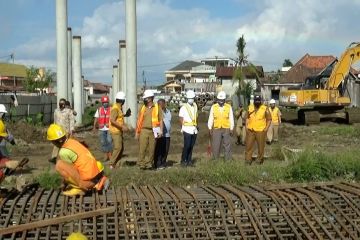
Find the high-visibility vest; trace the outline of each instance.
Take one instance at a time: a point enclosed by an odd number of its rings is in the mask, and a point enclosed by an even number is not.
[[[99,129],[101,129],[105,127],[109,127],[110,118],[110,114],[111,108],[110,107],[106,109],[106,112],[104,107],[100,107],[98,110],[99,115],[98,120]]]
[[[124,123],[124,115],[121,108],[120,104],[116,103],[114,103],[111,109],[113,110],[117,110],[118,114],[118,115],[116,119],[116,123],[118,123],[121,127]],[[123,130],[119,129],[111,124],[111,121],[109,121],[110,123],[110,129],[109,127],[110,132],[115,134],[118,133],[123,132],[121,131]]]
[[[100,172],[99,168],[98,168],[96,159],[94,157],[88,149],[79,142],[77,140],[69,138],[63,145],[62,148],[65,148],[70,150],[77,154],[77,158],[73,163],[79,174],[81,179],[84,180],[90,180],[96,177]]]
[[[184,126],[195,126],[196,128],[197,124],[198,112],[197,106],[194,102],[193,105],[195,111],[194,112],[195,114],[193,115],[191,110],[191,106],[187,103],[185,104],[184,105],[185,109],[186,109],[189,116],[192,121],[190,122],[185,122],[184,120],[183,125]]]
[[[247,128],[254,131],[264,131],[266,127],[266,112],[267,108],[265,105],[261,105],[256,112],[255,109],[254,105],[250,105],[248,111],[248,126]]]
[[[159,115],[159,108],[158,104],[154,104],[152,107],[152,126],[153,128],[158,127],[160,126]],[[143,105],[140,111],[138,118],[137,124],[136,133],[140,133],[143,125],[144,117],[145,112],[147,107],[144,105]]]
[[[213,116],[214,120],[213,125],[215,129],[222,128],[226,128],[226,129],[230,128],[230,115],[231,107],[230,105],[225,103],[221,112],[220,107],[218,103],[217,103],[213,105]]]
[[[275,106],[273,110],[270,106],[269,110],[271,114],[272,120],[272,124],[277,125],[279,125],[279,111],[280,111],[278,107]]]

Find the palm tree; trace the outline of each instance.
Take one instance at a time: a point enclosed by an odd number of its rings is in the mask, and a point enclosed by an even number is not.
[[[244,67],[246,67],[252,74],[253,72],[256,77],[257,82],[258,80],[258,73],[256,68],[254,64],[253,64],[248,60],[248,56],[245,52],[246,42],[244,36],[243,34],[237,41],[237,53],[238,55],[236,61],[235,69],[233,77],[233,83],[238,83],[238,87],[237,88],[236,93],[239,99],[244,98],[242,99],[245,105],[247,105],[249,99],[254,90],[253,87],[250,82],[246,82],[245,79]]]

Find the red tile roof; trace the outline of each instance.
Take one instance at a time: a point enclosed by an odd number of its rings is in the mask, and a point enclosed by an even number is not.
[[[216,72],[216,76],[219,78],[232,78],[235,70],[235,67],[217,67]],[[243,67],[243,70],[246,78],[250,79],[251,78],[255,78],[255,74],[250,70],[250,67]],[[256,66],[257,72],[258,72],[258,76],[259,78],[263,78],[264,76],[263,66]]]
[[[334,56],[311,56],[307,54],[301,58],[288,72],[286,72],[280,80],[280,83],[303,83],[307,77],[316,75],[319,73],[336,59]]]

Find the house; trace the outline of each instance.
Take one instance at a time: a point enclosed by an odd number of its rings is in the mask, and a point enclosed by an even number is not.
[[[234,95],[238,87],[238,81],[234,80],[233,76],[236,68],[231,66],[226,66],[228,67],[217,67],[216,72],[217,81],[221,84],[222,88],[223,92],[224,91],[229,95]],[[243,72],[245,76],[245,77],[244,81],[251,84],[255,92],[260,90],[260,85],[261,81],[264,77],[264,71],[262,66],[256,66],[256,71],[255,73],[251,67],[243,67]]]
[[[3,91],[20,91],[24,90],[23,86],[24,84],[23,83],[26,77],[27,69],[26,65],[7,63],[0,63],[0,90]]]
[[[215,67],[228,67],[235,66],[235,62],[234,60],[230,58],[220,57],[216,57],[212,58],[206,58],[200,61],[205,65],[207,65]]]
[[[216,82],[216,78],[215,75],[216,71],[216,67],[214,66],[203,64],[200,65],[195,67],[193,67],[190,71],[191,77],[191,81],[189,82],[196,83],[215,82]]]
[[[193,67],[196,67],[202,64],[202,63],[194,61],[187,60],[183,62],[174,67],[169,70],[165,71],[165,75],[166,81],[171,81],[175,80],[181,83],[191,82],[191,75],[190,71],[191,71]]]
[[[104,95],[108,95],[110,91],[111,86],[101,83],[95,83],[88,80],[84,80],[84,89],[89,91],[89,94],[92,95],[97,94]]]

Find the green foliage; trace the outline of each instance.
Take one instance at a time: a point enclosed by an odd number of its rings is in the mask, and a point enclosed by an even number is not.
[[[31,66],[26,72],[26,77],[24,83],[25,90],[28,92],[35,92],[45,89],[43,88],[48,88],[52,82],[53,82],[55,77],[55,73],[50,70],[49,69],[44,72],[42,72],[40,68],[37,68],[33,66]]]
[[[97,106],[93,106],[89,107],[86,107],[84,111],[83,120],[83,125],[86,126],[92,125],[94,121],[94,116],[96,112],[97,108]]]
[[[35,181],[39,183],[41,187],[42,187],[46,189],[58,188],[61,186],[62,180],[61,176],[56,172],[52,172],[49,170],[47,170],[36,177]]]
[[[293,65],[293,64],[290,59],[285,59],[282,66],[285,67],[292,67]]]
[[[330,126],[332,127],[327,126],[323,126],[319,128],[319,134],[324,135],[329,135],[334,136],[336,135],[341,136],[352,137],[356,137],[360,136],[360,127],[358,126],[340,125],[336,126]]]

